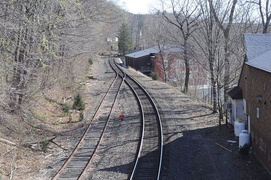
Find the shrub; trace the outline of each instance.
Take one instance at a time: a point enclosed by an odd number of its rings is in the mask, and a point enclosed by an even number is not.
[[[74,98],[73,109],[79,110],[80,111],[85,109],[85,105],[80,94],[77,94]]]
[[[91,66],[93,64],[93,60],[90,58],[89,57],[88,61]]]
[[[151,74],[150,75],[153,80],[158,80],[158,76],[156,72],[151,72]]]
[[[70,108],[68,104],[63,104],[62,107],[62,111],[66,114],[68,114],[70,112]]]
[[[47,140],[42,141],[40,142],[41,146],[41,150],[44,152],[47,152],[49,145],[49,141]]]

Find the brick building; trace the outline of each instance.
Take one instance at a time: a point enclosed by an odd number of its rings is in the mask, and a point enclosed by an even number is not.
[[[176,85],[182,86],[184,82],[185,76],[185,69],[186,69],[183,58],[183,48],[178,46],[170,45],[164,47],[160,50],[157,46],[150,48],[127,54],[125,56],[126,65],[131,67],[145,74],[148,74],[152,72],[156,72],[160,81],[162,81],[166,78],[167,82]],[[192,86],[205,85],[207,80],[207,72],[203,69],[201,65],[197,63],[194,63],[191,59],[190,64],[190,85]],[[164,66],[163,66],[162,59],[164,60]],[[164,68],[165,67],[165,72],[163,68]]]
[[[240,77],[238,86],[242,89],[243,97],[243,107],[244,116],[246,120],[248,129],[251,134],[251,144],[255,153],[269,170],[271,172],[271,34],[244,34],[245,40],[246,56],[245,60]]]
[[[183,50],[182,48],[174,47],[169,47],[165,48],[164,46],[163,52],[162,52],[155,54],[154,61],[154,70],[157,74],[160,81],[164,81],[165,78],[167,81],[168,82],[180,81],[180,74],[183,73],[184,75],[184,72],[181,72],[181,63],[183,62],[182,58]],[[164,66],[165,70],[164,72],[163,65],[163,59],[164,61]]]

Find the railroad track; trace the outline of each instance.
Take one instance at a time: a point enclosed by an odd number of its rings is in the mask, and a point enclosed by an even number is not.
[[[139,140],[137,151],[135,154],[134,160],[130,169],[129,175],[129,179],[159,179],[161,170],[163,149],[163,138],[162,127],[159,113],[155,104],[151,97],[141,85],[130,76],[125,73],[126,72],[111,60],[109,64],[115,72],[116,76],[110,87],[104,96],[100,104],[96,110],[92,118],[93,123],[90,124],[80,140],[71,154],[52,179],[83,179],[87,177],[87,173],[85,172],[92,161],[92,159],[98,148],[103,138],[105,132],[117,97],[121,87],[124,82],[129,86],[138,101],[141,117],[141,136]],[[99,113],[100,109],[108,113]]]
[[[124,78],[125,81],[134,92],[139,102],[141,111],[142,118],[141,139],[138,147],[138,151],[134,163],[133,171],[131,172],[130,179],[159,179],[161,170],[163,150],[163,139],[162,124],[158,110],[153,100],[146,90],[134,79],[130,76],[126,74]],[[114,70],[117,66],[116,72],[120,75],[125,73],[119,66],[115,65]]]
[[[72,179],[81,179],[86,169],[90,163],[103,137],[105,131],[115,102],[120,88],[124,80],[116,73],[116,75],[114,80],[102,99],[92,118],[91,124],[90,124],[73,151],[52,179],[54,180],[59,179],[63,179],[67,180]],[[105,114],[99,113],[101,109],[105,112],[108,112]]]

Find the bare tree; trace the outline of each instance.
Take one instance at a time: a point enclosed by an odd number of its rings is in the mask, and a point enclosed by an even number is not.
[[[79,2],[74,0],[69,1],[65,3],[61,0],[53,0],[43,1],[39,0],[27,1],[18,0],[12,1],[4,0],[0,5],[0,39],[1,62],[1,71],[5,74],[2,79],[6,91],[10,98],[9,101],[10,108],[14,110],[18,108],[22,104],[24,99],[30,98],[37,91],[50,87],[59,78],[52,78],[60,75],[64,70],[71,71],[63,67],[73,67],[69,63],[76,63],[74,60],[77,55],[92,53],[95,49],[103,49],[103,47],[96,47],[95,44],[103,44],[105,37],[101,24],[113,23],[117,14],[116,7],[104,0],[101,1],[95,0],[88,1],[84,0]],[[65,73],[69,76],[73,73]]]
[[[133,38],[133,39],[135,42],[134,44],[136,49],[139,49],[144,48],[144,42],[141,41],[143,41],[142,36],[144,32],[143,33],[144,25],[145,25],[144,20],[145,16],[138,14],[134,15],[132,15],[131,22],[132,23],[131,26],[131,30]]]
[[[10,16],[10,22],[13,28],[7,29],[12,34],[13,46],[9,57],[13,57],[12,69],[13,73],[12,77],[10,79],[10,86],[9,90],[10,98],[10,106],[12,109],[16,109],[23,103],[23,98],[28,96],[33,92],[32,85],[38,83],[38,73],[37,69],[42,70],[48,70],[48,68],[57,65],[56,60],[65,55],[64,54],[62,40],[63,35],[62,35],[61,31],[65,26],[67,27],[69,20],[65,15],[66,11],[65,10],[66,6],[62,6],[56,1],[48,1],[44,2],[38,1],[13,1],[13,4],[9,4],[9,8],[14,12]]]
[[[259,13],[263,29],[262,30],[262,31],[264,34],[268,32],[268,28],[271,20],[271,10],[270,12],[271,5],[269,0],[265,0],[264,2],[261,0],[254,0],[250,1],[247,1],[258,6],[258,8],[257,8]]]
[[[229,49],[230,37],[230,32],[234,20],[234,16],[235,10],[237,4],[237,0],[230,0],[226,2],[217,1],[214,4],[213,0],[208,0],[211,10],[212,13],[216,22],[222,31],[223,32],[224,42],[224,94],[226,94],[229,89],[230,81],[230,53]],[[224,96],[225,102],[228,96]],[[218,7],[223,7],[226,9],[222,9]],[[215,5],[216,3],[216,8],[215,9]]]
[[[151,22],[149,22],[150,24],[148,32],[148,37],[154,46],[158,48],[159,52],[159,57],[160,57],[162,62],[161,63],[163,75],[163,81],[166,82],[167,82],[168,78],[167,76],[168,72],[169,68],[168,70],[167,56],[165,52],[166,48],[170,44],[170,40],[168,35],[169,33],[169,32],[164,21],[160,17],[162,16],[158,15],[155,15]]]
[[[198,57],[205,57],[209,66],[203,66],[203,67],[208,67],[209,76],[211,85],[213,112],[219,111],[220,119],[223,119],[223,112],[222,105],[226,94],[225,88],[227,82],[229,87],[229,85],[236,84],[239,74],[243,59],[243,53],[242,42],[243,42],[242,35],[248,28],[253,29],[253,21],[249,12],[251,12],[250,6],[240,5],[238,9],[233,8],[231,3],[229,1],[225,4],[219,1],[214,2],[210,1],[203,1],[199,0],[198,5],[202,11],[201,22],[197,31],[196,36],[194,36],[194,41],[198,50],[196,53],[199,53]],[[233,16],[233,9],[238,12],[238,16]],[[226,11],[231,13],[230,18],[228,19]],[[228,75],[230,79],[226,79],[225,83],[225,76]],[[230,23],[226,22],[227,18]],[[235,23],[232,22],[234,18]],[[224,93],[221,92],[223,89]]]
[[[217,25],[216,24],[212,13],[211,12],[209,4],[207,2],[199,1],[198,4],[202,13],[202,20],[196,33],[193,37],[194,41],[198,48],[198,52],[195,48],[196,53],[198,57],[205,57],[208,63],[208,66],[205,65],[204,61],[199,63],[201,63],[203,68],[207,68],[206,69],[209,73],[210,77],[212,97],[213,113],[217,112],[217,85],[218,79],[217,66],[219,58],[218,58],[220,42],[221,38],[221,31]]]
[[[197,21],[200,16],[199,12],[197,11],[197,7],[195,6],[191,0],[185,0],[181,2],[176,0],[171,0],[170,9],[172,10],[172,14],[168,14],[165,10],[162,14],[164,19],[169,23],[176,27],[179,31],[183,39],[183,43],[182,45],[184,50],[184,54],[185,72],[185,81],[184,85],[183,92],[186,93],[188,92],[189,82],[190,68],[190,64],[191,54],[189,42],[194,32],[197,29],[198,21]],[[171,15],[173,15],[173,18],[171,18]]]

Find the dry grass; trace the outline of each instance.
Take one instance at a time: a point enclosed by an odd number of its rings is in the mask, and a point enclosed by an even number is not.
[[[24,106],[20,112],[12,114],[3,109],[0,109],[0,138],[8,140],[16,143],[16,146],[9,145],[2,142],[0,142],[0,179],[31,179],[38,174],[44,164],[44,159],[46,158],[46,154],[42,152],[41,141],[66,129],[74,126],[72,122],[79,122],[79,112],[73,110],[68,113],[64,113],[63,108],[63,104],[65,104],[72,108],[74,94],[83,92],[86,79],[86,74],[88,74],[89,68],[89,64],[88,62],[89,56],[82,56],[72,60],[74,62],[73,67],[70,63],[65,70],[69,72],[58,73],[59,75],[56,83],[43,93],[41,92],[36,93]]]

